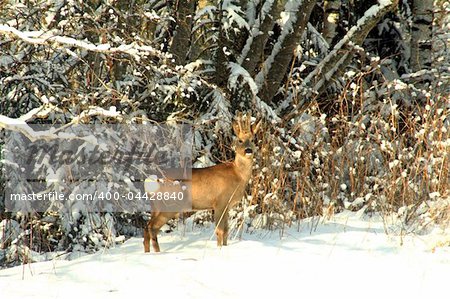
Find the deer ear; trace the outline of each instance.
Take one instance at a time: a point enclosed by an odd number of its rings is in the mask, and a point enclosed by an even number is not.
[[[232,126],[235,136],[239,136],[240,132],[239,124],[237,122],[233,122],[232,125]]]
[[[262,119],[260,119],[260,120],[253,124],[251,128],[252,128],[252,134],[255,135],[258,131],[262,122]]]

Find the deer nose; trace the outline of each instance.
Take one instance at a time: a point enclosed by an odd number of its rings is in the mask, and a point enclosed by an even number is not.
[[[246,155],[249,155],[253,153],[253,150],[250,148],[246,148],[244,152],[245,152]]]

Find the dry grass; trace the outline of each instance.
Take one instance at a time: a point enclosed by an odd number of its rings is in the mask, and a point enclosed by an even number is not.
[[[259,153],[253,179],[249,191],[252,205],[256,205],[253,215],[260,214],[265,215],[264,227],[269,228],[281,227],[286,224],[291,224],[293,220],[320,215],[330,215],[343,209],[356,210],[364,209],[368,212],[379,212],[385,215],[395,214],[410,228],[424,228],[424,214],[429,213],[433,215],[427,223],[441,223],[450,221],[448,206],[440,203],[449,201],[450,192],[450,98],[444,94],[429,92],[423,97],[410,96],[410,105],[398,98],[406,92],[400,93],[393,87],[385,87],[386,94],[369,98],[365,92],[347,92],[339,99],[337,109],[331,113],[312,105],[296,116],[279,125],[266,124],[259,137]]]

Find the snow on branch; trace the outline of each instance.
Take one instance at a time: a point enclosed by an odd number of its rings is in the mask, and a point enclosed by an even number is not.
[[[20,116],[18,120],[25,122],[33,120],[37,118],[45,119],[49,116],[51,112],[58,111],[56,112],[61,112],[61,109],[51,104],[46,104],[39,107],[35,108],[31,110],[25,114]]]
[[[15,119],[16,118],[10,118],[6,116],[0,115],[0,129],[5,129],[9,131],[13,131],[21,133],[28,138],[32,142],[39,140],[52,140],[60,138],[54,130],[35,131],[23,120],[19,118]]]
[[[243,80],[242,84],[247,84],[251,91],[254,104],[258,109],[267,119],[272,120],[279,122],[280,120],[275,111],[266,103],[259,98],[257,94],[258,92],[258,88],[255,82],[251,76],[250,76],[249,72],[240,65],[236,63],[230,62],[228,66],[230,70],[230,74],[228,82],[228,87],[231,89],[235,88],[239,85],[238,80],[240,78]]]
[[[262,100],[257,96],[256,95],[253,99],[255,105],[258,109],[258,110],[266,119],[270,121],[270,123],[281,123],[281,118],[278,116],[276,111],[270,106],[265,102]]]
[[[287,13],[288,17],[283,26],[282,31],[269,56],[262,65],[261,71],[257,74],[255,81],[259,89],[258,96],[264,101],[268,102],[273,98],[279,89],[280,86],[290,62],[295,48],[299,43],[313,8],[317,1],[315,0],[306,0],[300,1],[288,0],[285,6],[285,12]]]
[[[236,88],[238,85],[238,78],[241,77],[244,82],[247,83],[251,91],[254,96],[258,93],[258,88],[252,77],[250,76],[249,72],[240,65],[236,63],[230,62],[228,66],[230,70],[230,75],[228,81],[228,87],[231,89]]]
[[[4,129],[9,131],[13,131],[21,133],[33,142],[39,140],[53,140],[57,139],[74,140],[83,140],[90,143],[96,144],[96,139],[92,136],[81,137],[74,134],[69,134],[61,131],[66,128],[75,124],[81,123],[91,117],[96,116],[114,118],[119,121],[124,120],[120,112],[116,111],[115,106],[108,110],[98,107],[93,106],[84,111],[78,116],[72,119],[72,121],[58,128],[51,128],[47,130],[35,131],[26,121],[31,120],[37,117],[45,118],[51,112],[55,110],[50,107],[46,107],[42,106],[42,107],[35,108],[26,114],[18,118],[11,118],[0,114],[0,130]]]
[[[269,18],[273,19],[277,16],[270,16],[268,15],[275,5],[273,0],[265,1],[263,5],[256,21],[252,24],[250,32],[245,45],[240,56],[237,58],[238,63],[242,65],[245,61],[245,59],[249,57],[249,53],[254,53],[258,50],[253,48],[260,46],[253,42],[257,37],[261,38],[265,35],[269,35],[268,31],[272,29],[269,27],[274,25],[272,20],[268,21]],[[263,39],[263,43],[265,42]]]
[[[369,32],[373,29],[386,13],[394,9],[398,4],[398,0],[378,0],[379,3],[370,7],[358,21],[356,25],[351,28],[338,44],[337,43],[333,49],[302,82],[301,88],[304,97],[310,98],[315,93],[320,94],[326,87],[328,82],[337,76],[350,62],[352,58],[352,53],[361,49],[360,45],[361,45]]]
[[[141,55],[150,55],[162,58],[171,58],[171,55],[162,52],[150,46],[141,46],[134,43],[121,45],[117,47],[113,47],[108,43],[96,45],[87,41],[79,40],[70,37],[55,35],[53,31],[43,32],[45,31],[25,31],[23,32],[14,28],[4,24],[0,24],[0,33],[11,35],[25,42],[38,45],[49,45],[53,43],[56,43],[66,47],[75,47],[91,51],[109,54],[116,53],[124,53],[134,57],[135,59],[139,60]]]
[[[234,23],[240,28],[244,28],[249,29],[249,26],[245,19],[240,15],[244,12],[242,12],[241,7],[236,5],[233,1],[229,0],[224,0],[226,1],[221,2],[222,6],[222,9],[225,13],[225,22],[221,25],[223,25],[223,27],[226,31],[232,28],[232,24]]]

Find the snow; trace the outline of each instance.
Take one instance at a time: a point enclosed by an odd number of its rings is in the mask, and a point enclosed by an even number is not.
[[[380,6],[385,7],[392,4],[392,1],[390,0],[378,0],[378,4],[379,2]]]
[[[261,34],[260,29],[260,25],[264,22],[265,18],[270,11],[271,7],[275,4],[273,0],[269,0],[264,2],[263,6],[256,22],[253,22],[253,18],[250,18],[252,21],[251,31],[250,32],[245,45],[238,60],[237,60],[239,64],[242,64],[244,60],[247,56],[254,38],[260,34]]]
[[[57,130],[53,127],[47,130],[39,131],[34,131],[32,127],[28,125],[25,121],[27,119],[32,118],[32,114],[28,113],[18,118],[10,118],[6,116],[0,115],[0,129],[4,129],[12,131],[20,132],[25,136],[32,142],[40,139],[46,140],[65,139],[76,139],[83,140],[92,144],[96,144],[96,139],[92,136],[79,137],[74,134],[70,133],[59,132],[57,135]],[[113,116],[118,113],[113,110],[105,110],[101,108],[91,110],[92,115]],[[80,119],[82,115],[82,117],[87,116],[84,110],[79,117],[73,119],[77,120]],[[38,115],[41,110],[40,109],[33,109],[32,111]],[[65,125],[69,127],[69,124]]]
[[[446,282],[450,273],[450,248],[434,247],[435,234],[402,237],[385,234],[383,222],[378,216],[370,218],[360,213],[348,212],[336,215],[330,220],[307,219],[295,226],[285,230],[282,238],[279,231],[254,230],[252,234],[244,231],[240,240],[236,238],[227,247],[217,248],[212,228],[193,228],[191,223],[181,227],[176,231],[159,237],[163,253],[143,254],[142,238],[132,238],[114,248],[69,260],[56,260],[25,265],[0,271],[0,298],[113,298],[124,298],[135,295],[140,295],[188,298],[304,298],[393,298],[433,298],[446,293]]]
[[[247,83],[252,93],[256,96],[257,92],[258,92],[258,88],[252,77],[250,75],[247,70],[246,70],[240,65],[236,63],[231,62],[227,65],[230,70],[230,74],[229,78],[228,83],[229,88],[231,89],[235,86],[238,86],[237,81],[239,77],[242,77],[243,81]]]
[[[230,0],[226,0],[222,2],[222,9],[225,13],[226,18],[223,21],[222,25],[225,30],[228,30],[232,28],[232,24],[235,23],[238,28],[244,28],[249,29],[249,26],[245,19],[241,16],[242,12],[241,8],[233,3],[234,2]]]

